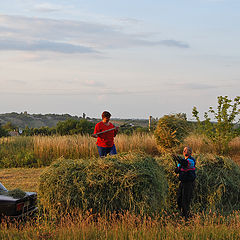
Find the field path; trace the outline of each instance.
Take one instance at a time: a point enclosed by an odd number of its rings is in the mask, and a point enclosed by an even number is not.
[[[11,168],[7,169],[0,169],[0,182],[9,190],[16,189],[14,188],[19,188],[23,190],[24,191],[32,191],[37,192],[38,189],[39,177],[44,168]]]

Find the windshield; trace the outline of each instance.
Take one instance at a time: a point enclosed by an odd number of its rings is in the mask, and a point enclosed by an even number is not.
[[[0,183],[0,192],[3,191],[4,191],[4,192],[8,190]]]

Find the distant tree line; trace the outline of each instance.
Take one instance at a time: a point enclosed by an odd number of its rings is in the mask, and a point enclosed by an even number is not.
[[[23,136],[32,136],[39,135],[46,136],[59,135],[64,136],[62,135],[84,134],[92,134],[94,131],[94,129],[96,122],[92,122],[86,119],[82,119],[78,120],[74,119],[70,119],[63,121],[59,121],[56,126],[57,127],[53,127],[43,126],[39,128],[26,127],[22,130],[10,122],[8,122],[4,125],[0,127],[0,137],[4,137],[9,136],[9,132],[13,131],[18,132]],[[130,135],[137,132],[138,133],[144,133],[149,132],[149,131],[147,127],[135,126],[127,126],[119,129],[119,133],[123,133],[129,135]]]
[[[94,123],[89,121],[85,119],[77,120],[73,119],[69,119],[64,121],[59,121],[56,126],[57,127],[48,127],[32,128],[26,127],[23,131],[22,135],[26,136],[41,135],[48,136],[57,134],[62,136],[64,135],[83,134],[89,134],[93,133],[95,125]]]

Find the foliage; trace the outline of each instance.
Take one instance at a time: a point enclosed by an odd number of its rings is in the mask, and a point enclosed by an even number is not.
[[[80,134],[89,134],[93,133],[94,129],[94,124],[91,122],[84,119],[80,120],[69,119],[67,120],[58,122],[56,128],[56,132],[61,135],[65,135]]]
[[[123,127],[119,128],[119,130],[118,134],[122,134],[131,135],[138,133],[148,133],[149,131],[147,127],[135,126],[129,126],[131,127],[126,126],[128,127]]]
[[[0,126],[0,138],[3,137],[9,136],[8,135],[8,133],[6,129],[2,128],[1,123]]]
[[[18,131],[18,129],[12,122],[8,121],[7,123],[2,126],[6,131]]]
[[[42,207],[51,212],[55,211],[62,213],[70,211],[72,209],[78,208],[84,211],[92,209],[93,213],[101,213],[129,211],[143,214],[147,213],[151,214],[155,212],[159,212],[163,207],[167,191],[167,186],[164,174],[162,169],[153,158],[141,153],[130,153],[117,155],[105,158],[97,158],[86,160],[74,160],[60,159],[51,164],[42,174],[40,177],[39,194]]]
[[[234,162],[229,158],[220,157],[208,154],[209,155],[200,155],[196,156],[197,176],[195,183],[194,200],[193,198],[192,208],[194,212],[205,211],[220,211],[224,213],[228,213],[236,210],[240,210],[240,167]],[[177,209],[177,201],[176,203],[177,189],[179,184],[178,175],[174,174],[175,164],[170,155],[168,155],[158,158],[159,164],[163,166],[168,180],[169,191],[167,199],[167,211],[173,211]]]
[[[180,144],[180,143],[183,139],[188,134],[190,130],[190,126],[186,120],[181,117],[177,115],[165,115],[165,116],[159,119],[157,126],[154,133],[157,143],[161,152],[166,152]]]
[[[216,112],[211,106],[208,111],[204,113],[204,121],[200,121],[199,114],[196,107],[194,107],[192,112],[198,123],[198,130],[201,134],[205,134],[215,145],[217,153],[222,154],[228,152],[229,148],[229,143],[233,138],[237,136],[237,132],[234,128],[234,123],[236,119],[240,113],[240,96],[236,97],[233,101],[226,96],[218,96],[218,106]],[[211,122],[211,118],[209,117],[209,113],[213,114],[214,120],[216,120],[216,123]]]
[[[47,127],[33,128],[29,128],[28,125],[23,131],[22,135],[25,136],[37,136],[35,135],[50,136],[56,134],[56,128],[52,127],[53,128]]]

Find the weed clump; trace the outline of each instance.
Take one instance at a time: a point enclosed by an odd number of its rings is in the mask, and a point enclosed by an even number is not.
[[[39,194],[40,199],[43,209],[60,213],[68,212],[72,209],[78,208],[84,211],[90,210],[94,213],[103,213],[128,211],[143,214],[149,214],[160,211],[164,205],[167,192],[167,184],[162,167],[151,157],[141,153],[130,153],[100,158],[72,160],[66,159],[60,159],[54,162],[44,171],[40,177]]]

